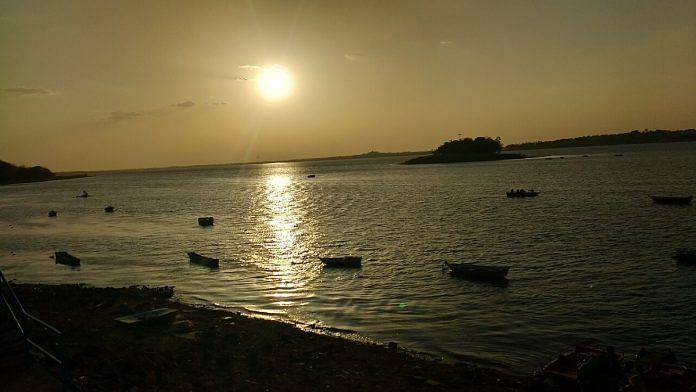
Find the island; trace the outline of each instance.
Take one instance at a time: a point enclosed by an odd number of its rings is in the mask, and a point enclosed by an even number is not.
[[[573,138],[567,138],[549,141],[538,141],[507,145],[504,150],[524,150],[554,148],[579,147],[628,144],[664,143],[675,142],[689,142],[696,141],[696,129],[673,130],[652,130],[646,129],[642,131],[636,130],[628,132],[613,134],[608,134],[585,136]]]
[[[495,139],[488,137],[476,137],[475,139],[467,138],[447,141],[436,149],[429,155],[414,158],[404,162],[403,164],[424,164],[447,163],[470,162],[515,159],[522,159],[528,157],[522,154],[501,154],[503,146],[499,137]]]
[[[0,185],[5,185],[19,183],[25,183],[46,181],[70,179],[86,177],[88,176],[84,174],[59,175],[42,166],[27,167],[19,166],[0,160]]]

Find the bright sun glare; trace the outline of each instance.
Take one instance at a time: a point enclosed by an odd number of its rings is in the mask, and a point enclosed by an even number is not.
[[[264,98],[272,100],[276,100],[284,98],[288,96],[292,87],[292,78],[289,72],[283,67],[279,65],[273,65],[264,67],[257,79],[257,89]]]

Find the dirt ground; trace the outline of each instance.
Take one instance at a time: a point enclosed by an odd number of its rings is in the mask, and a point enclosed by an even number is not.
[[[172,300],[172,288],[94,288],[77,285],[40,285],[18,284],[13,287],[29,312],[60,329],[64,335],[64,348],[70,389],[80,391],[402,391],[526,391],[536,390],[531,378],[513,376],[468,364],[448,364],[415,357],[393,347],[364,343],[303,331],[290,324],[248,317],[235,313],[185,305]],[[33,350],[31,356],[26,354],[17,331],[6,313],[0,312],[0,391],[39,391],[62,390],[57,367]],[[144,325],[140,323],[129,325],[118,322],[114,318],[157,308],[177,309],[175,319]],[[34,336],[47,347],[56,347],[40,328],[34,328]]]

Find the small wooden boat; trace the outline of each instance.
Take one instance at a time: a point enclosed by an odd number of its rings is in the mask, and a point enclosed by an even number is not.
[[[444,262],[450,269],[452,275],[479,280],[504,280],[509,270],[510,266],[490,266],[467,263],[454,263]]]
[[[219,268],[219,259],[212,258],[201,255],[194,252],[187,252],[189,258],[191,263],[193,263],[205,266],[212,268]]]
[[[578,345],[571,351],[563,353],[543,367],[541,374],[542,377],[550,378],[567,385],[579,386],[578,372],[582,365],[592,359],[601,357],[610,358],[610,355],[614,355],[616,362],[619,363],[623,360],[623,355],[614,353],[610,354],[613,350],[604,346],[582,345]]]
[[[214,223],[214,218],[212,217],[199,217],[198,220],[198,224],[201,226],[212,226]]]
[[[657,204],[680,205],[687,205],[691,203],[693,196],[689,195],[690,196],[651,196],[653,202]]]
[[[357,268],[361,267],[361,263],[362,257],[358,256],[342,256],[340,257],[320,257],[319,259],[324,263],[325,267],[350,268]]]
[[[159,308],[153,310],[142,312],[116,318],[115,320],[125,324],[167,324],[173,322],[176,316],[177,309],[165,308]]]
[[[51,210],[50,212],[49,210],[48,217],[56,217],[57,215],[57,211],[53,210]]]
[[[696,265],[696,248],[680,248],[675,251],[672,257],[678,262],[682,264],[691,265]]]
[[[528,190],[520,189],[522,190],[517,190],[506,192],[507,197],[510,198],[518,198],[531,197],[535,197],[539,195],[541,193],[538,191]]]
[[[317,176],[313,174],[311,174],[306,177],[308,178],[314,178]]]
[[[112,206],[108,206],[104,208],[105,212],[109,213],[113,213],[114,211],[114,207]]]
[[[72,266],[80,266],[80,259],[76,257],[69,254],[69,253],[62,251],[58,251],[60,252],[55,252],[55,263],[60,264],[62,264]]]

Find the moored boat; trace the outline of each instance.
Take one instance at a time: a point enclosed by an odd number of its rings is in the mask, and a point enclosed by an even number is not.
[[[696,265],[696,248],[680,248],[675,250],[675,252],[672,257],[678,262],[682,264],[691,265]]]
[[[450,269],[452,275],[473,279],[482,280],[504,280],[509,270],[510,266],[492,266],[467,263],[454,263],[444,262]]]
[[[599,358],[613,360],[611,361],[619,365],[624,357],[620,354],[614,353],[613,348],[604,346],[584,345],[578,345],[571,351],[559,354],[556,358],[543,367],[541,373],[541,377],[550,378],[567,385],[580,385],[582,377],[578,375],[582,370],[583,365],[588,363],[592,360]],[[621,371],[620,366],[617,370]]]
[[[199,217],[198,220],[198,224],[201,226],[212,226],[214,223],[214,218],[212,217]]]
[[[687,205],[691,203],[693,196],[689,195],[690,196],[651,196],[654,203],[658,204],[681,205]]]
[[[48,217],[57,217],[57,211],[53,210],[51,210],[50,212],[49,210]]]
[[[343,256],[339,257],[320,257],[319,259],[323,262],[326,267],[356,268],[361,267],[361,263],[362,257],[358,256]]]
[[[58,251],[60,252],[55,252],[55,263],[60,264],[62,264],[72,266],[80,266],[80,259],[64,251]]]
[[[534,197],[538,196],[540,192],[539,191],[529,190],[519,189],[517,190],[512,190],[508,192],[506,192],[507,197],[510,198],[519,198],[530,197]]]
[[[219,268],[219,259],[212,258],[198,254],[194,252],[186,252],[189,258],[191,263],[193,263],[205,266],[212,268]]]
[[[105,207],[105,212],[110,213],[114,212],[114,210],[115,210],[113,206],[109,206]]]

